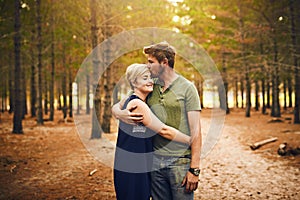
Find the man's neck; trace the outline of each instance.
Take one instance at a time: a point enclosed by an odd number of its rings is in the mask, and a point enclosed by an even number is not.
[[[163,90],[165,90],[172,84],[174,80],[176,80],[178,76],[172,68],[167,68],[161,76],[159,77],[160,81],[164,82],[164,85]]]

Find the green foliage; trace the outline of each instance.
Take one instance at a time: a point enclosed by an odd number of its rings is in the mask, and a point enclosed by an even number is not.
[[[242,77],[245,69],[245,62],[250,68],[251,78],[263,78],[268,73],[272,72],[274,65],[280,65],[280,76],[284,79],[291,77],[290,73],[293,69],[291,58],[291,50],[289,0],[276,1],[264,0],[231,0],[227,1],[221,0],[184,0],[175,4],[165,0],[116,0],[112,1],[102,0],[97,0],[93,6],[97,11],[98,44],[107,38],[124,31],[138,28],[153,27],[165,28],[175,30],[187,35],[204,47],[220,69],[225,63],[229,77],[228,81]],[[51,43],[55,45],[55,64],[58,74],[64,70],[63,59],[67,60],[66,65],[71,68],[74,76],[82,63],[91,51],[91,29],[90,0],[47,0],[42,2],[42,22],[43,64],[46,70],[51,66]],[[22,64],[27,73],[30,69],[32,53],[36,55],[36,25],[35,0],[24,0],[21,11],[22,57]],[[6,70],[5,74],[8,74],[7,70],[13,56],[13,46],[14,24],[13,20],[14,12],[13,3],[6,0],[0,0],[0,37],[1,71]],[[114,71],[114,80],[123,75],[125,67],[134,62],[147,62],[140,49],[126,54],[112,63],[112,67]],[[194,70],[185,70],[192,67],[182,59],[177,59],[178,72],[183,74],[187,77],[193,78]],[[278,48],[278,63],[274,63],[274,39],[276,39]],[[299,13],[296,17],[297,38],[299,42]],[[55,32],[53,41],[51,37],[51,31]],[[296,5],[296,12],[300,5]]]

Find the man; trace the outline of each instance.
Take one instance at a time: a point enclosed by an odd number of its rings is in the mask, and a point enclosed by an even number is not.
[[[153,142],[154,155],[153,162],[153,170],[151,173],[152,183],[151,194],[153,200],[168,199],[176,199],[180,200],[189,199],[193,199],[193,191],[197,189],[200,170],[200,155],[202,140],[201,136],[200,109],[201,111],[199,96],[195,87],[192,83],[174,71],[175,55],[175,49],[166,42],[163,42],[143,48],[148,60],[148,67],[155,82],[153,92],[147,97],[147,103],[156,116],[164,123],[177,129],[183,133],[191,136],[191,144],[189,145],[168,140],[158,135],[155,136]],[[119,120],[130,122],[139,122],[142,116],[130,112],[130,110],[121,110],[119,105],[113,106],[113,113]]]

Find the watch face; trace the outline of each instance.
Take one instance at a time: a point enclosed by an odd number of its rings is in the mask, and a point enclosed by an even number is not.
[[[200,169],[196,169],[190,168],[189,171],[196,176],[198,176],[200,173]]]

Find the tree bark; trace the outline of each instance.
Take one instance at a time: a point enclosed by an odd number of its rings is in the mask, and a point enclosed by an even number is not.
[[[241,86],[240,85],[241,95],[241,108],[244,108],[244,80],[241,78],[240,82]]]
[[[62,57],[63,61],[62,63],[63,65],[62,80],[61,85],[62,89],[63,103],[62,107],[63,115],[63,119],[66,119],[67,115],[67,78],[66,73],[67,75],[66,64],[66,60],[65,49],[65,45],[63,41],[63,51],[62,49],[63,59]]]
[[[258,111],[260,106],[259,97],[259,84],[257,79],[256,77],[255,84],[255,110]]]
[[[15,67],[14,72],[15,76],[14,84],[15,82],[15,88],[14,92],[15,96],[15,101],[14,103],[15,107],[13,121],[13,133],[19,133],[17,134],[23,133],[22,121],[23,107],[23,101],[22,94],[23,94],[21,86],[21,74],[22,76],[20,59],[21,49],[21,39],[20,28],[21,24],[20,19],[20,0],[15,0],[15,21],[14,28],[15,32],[14,39],[15,62]]]
[[[298,44],[297,37],[298,32],[297,34],[295,23],[295,19],[294,6],[295,2],[294,0],[290,0],[289,2],[289,6],[291,19],[291,34],[293,54],[293,59],[294,63],[293,63],[295,68],[294,72],[295,76],[295,97],[294,116],[294,124],[299,124],[300,122],[300,76],[298,67],[297,48]]]
[[[22,112],[22,119],[25,119],[25,117],[28,113],[27,104],[27,88],[26,75],[24,67],[22,67],[21,72],[22,73],[21,80],[22,84],[21,82],[22,91],[23,95],[22,93],[22,98],[23,104],[22,102],[23,107]]]
[[[112,116],[111,109],[111,93],[112,89],[111,76],[111,70],[109,66],[108,62],[110,59],[110,46],[108,43],[105,53],[105,62],[104,62],[107,67],[104,73],[105,74],[104,81],[105,81],[104,86],[104,105],[103,116],[101,126],[104,132],[106,133],[110,133],[110,121]]]
[[[93,87],[94,97],[93,102],[92,123],[92,128],[91,139],[101,138],[102,132],[101,134],[100,119],[100,111],[101,101],[100,90],[100,86],[98,83],[98,76],[97,78],[99,68],[100,60],[99,62],[98,53],[99,53],[96,47],[97,47],[98,42],[97,31],[98,30],[97,23],[97,15],[95,7],[96,3],[96,1],[94,0],[90,0],[91,20],[91,28],[92,46],[93,50],[92,54],[93,72]]]
[[[288,86],[288,98],[289,96],[288,101],[289,99],[288,103],[288,107],[291,108],[293,107],[293,103],[292,102],[293,96],[292,95],[293,91],[292,80],[291,82],[292,78],[289,74],[288,83],[286,84],[288,84],[287,88]]]
[[[30,90],[30,107],[31,117],[36,117],[36,103],[37,99],[36,82],[36,73],[35,58],[34,47],[32,44],[30,48],[31,60],[31,67]],[[35,31],[33,27],[32,32],[31,41],[34,42],[35,40]]]
[[[272,105],[271,116],[276,117],[281,117],[279,99],[279,78],[278,59],[278,51],[276,34],[275,27],[274,30],[273,40],[274,50],[274,69],[272,75]]]
[[[55,41],[54,34],[54,25],[53,12],[51,12],[51,19],[50,17],[51,23],[51,73],[49,90],[50,94],[50,113],[49,120],[52,121],[54,120],[54,87],[55,69],[55,52],[54,39]]]
[[[48,79],[46,72],[47,74],[46,70],[44,76],[45,77],[43,82],[44,84],[44,111],[45,115],[48,115],[48,84],[47,77]]]
[[[69,67],[68,73],[69,75],[69,79],[68,77],[69,83],[69,117],[72,118],[73,116],[73,102],[72,89],[72,85],[73,81],[72,76],[71,67],[70,65]],[[70,60],[70,64],[71,66],[71,61]]]
[[[287,110],[287,80],[284,80],[283,83],[283,87],[284,101],[284,110]]]
[[[238,79],[236,76],[235,81],[235,107],[238,108],[239,107],[238,92]]]
[[[15,104],[14,100],[15,102],[14,93],[15,93],[14,88],[15,83],[14,82],[14,72],[13,70],[9,70],[9,84],[8,82],[9,90],[9,107],[10,105],[9,112],[10,114],[14,112],[15,108]],[[10,69],[14,69],[14,67],[11,60],[9,60],[9,67]],[[9,57],[12,57],[11,53],[10,52]]]
[[[87,115],[90,114],[90,75],[88,73],[90,72],[87,72],[86,79],[86,113]]]
[[[242,14],[243,14],[242,6],[241,5],[240,6],[241,2],[238,3],[239,11],[239,20],[241,43],[242,61],[242,66],[245,67],[245,71],[246,89],[246,108],[245,115],[246,117],[250,117],[251,105],[251,86],[249,74],[250,72],[250,66],[246,63],[245,52],[246,54],[245,39],[244,22]]]
[[[76,82],[77,84],[77,109],[76,114],[79,115],[80,113],[80,81],[77,80]]]
[[[42,26],[41,21],[41,0],[36,0],[36,8],[37,14],[36,19],[37,17],[37,40],[38,58],[38,98],[37,123],[41,125],[44,121],[43,120],[43,114],[42,95],[42,54],[42,40],[41,31],[42,33],[41,26]]]
[[[262,76],[260,82],[261,80],[261,85],[262,101],[262,114],[266,114],[266,107],[265,92],[265,77],[264,75]],[[263,43],[261,38],[260,41],[260,54],[263,55],[264,55],[264,48]],[[261,73],[263,74],[265,73],[265,68],[263,64],[261,66]],[[260,60],[263,61],[263,60],[264,59]]]
[[[267,75],[267,99],[266,108],[271,108],[271,90],[270,81],[270,77],[271,76]]]

